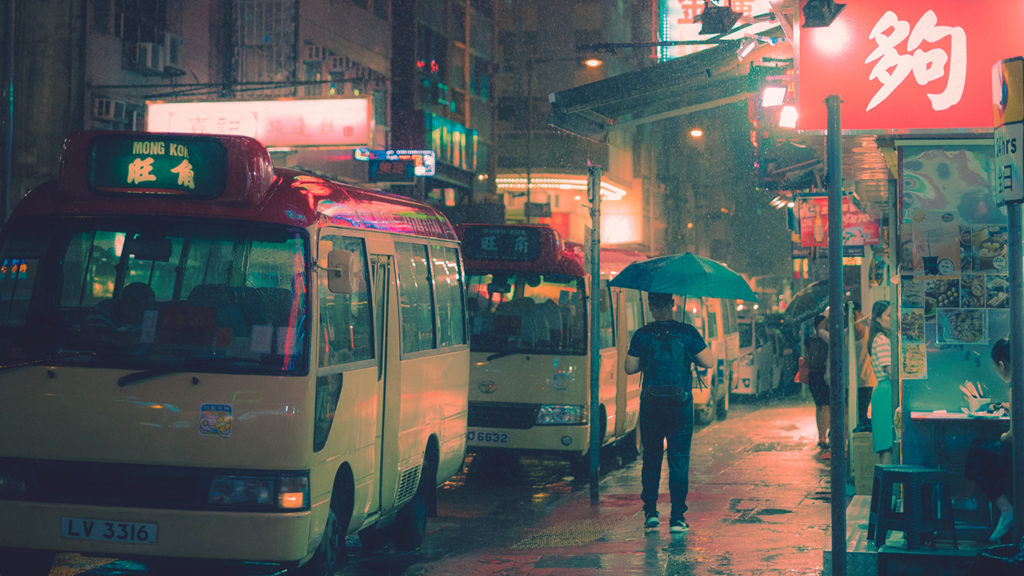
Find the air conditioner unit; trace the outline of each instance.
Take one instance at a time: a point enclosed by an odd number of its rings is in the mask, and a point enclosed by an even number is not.
[[[181,70],[183,70],[183,56],[182,52],[183,46],[183,38],[179,35],[166,31],[163,49],[164,61],[164,66]]]
[[[327,58],[327,51],[325,47],[313,44],[305,45],[304,61],[308,62],[323,61]]]
[[[338,73],[347,71],[351,66],[351,62],[347,57],[339,56],[331,56],[327,61],[328,72]]]
[[[164,70],[164,45],[150,42],[138,42],[128,48],[126,56],[128,67],[133,70],[147,74],[162,74]]]
[[[93,117],[98,120],[118,122],[124,121],[126,117],[126,103],[122,101],[108,98],[97,98],[94,100]]]

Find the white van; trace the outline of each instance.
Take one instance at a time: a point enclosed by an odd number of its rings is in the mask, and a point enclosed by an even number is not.
[[[696,369],[693,380],[693,393],[695,416],[696,421],[701,424],[708,424],[717,419],[725,419],[728,413],[731,387],[737,373],[736,366],[739,355],[739,335],[735,307],[735,301],[715,298],[684,298],[677,296],[676,319],[694,325],[704,338],[715,359],[716,365],[714,370]]]

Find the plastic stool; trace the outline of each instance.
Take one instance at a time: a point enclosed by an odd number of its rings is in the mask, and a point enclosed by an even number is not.
[[[874,470],[867,537],[878,547],[885,544],[889,531],[895,530],[904,532],[907,547],[912,549],[920,547],[922,534],[933,533],[943,530],[951,533],[954,549],[957,544],[949,477],[949,473],[943,470],[909,465],[876,465]],[[894,500],[896,484],[903,485],[903,506],[897,506]]]

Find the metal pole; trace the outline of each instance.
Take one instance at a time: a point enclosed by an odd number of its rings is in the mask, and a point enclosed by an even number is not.
[[[597,503],[599,499],[599,453],[601,439],[599,435],[601,428],[599,418],[600,363],[601,359],[599,338],[600,334],[600,206],[601,171],[600,166],[588,166],[588,192],[591,202],[590,213],[592,225],[590,248],[590,339],[590,402],[589,411],[590,433],[589,451],[590,497],[592,503]]]
[[[1024,476],[1024,452],[1020,449],[1024,444],[1024,322],[1024,256],[1024,246],[1022,246],[1022,224],[1021,203],[1007,203],[1008,223],[1010,298],[1010,311],[1011,381],[1011,427],[1013,431],[1012,470],[1012,502],[1015,510],[1021,510],[1018,504],[1024,502],[1024,486],[1019,482]],[[1014,543],[1024,536],[1024,513],[1018,512],[1014,519]]]
[[[16,0],[10,0],[8,4],[7,50],[5,82],[6,86],[4,150],[4,180],[2,193],[0,193],[0,224],[6,221],[13,196],[12,190],[13,152],[14,92],[15,8]]]
[[[524,208],[525,222],[530,223],[530,216],[529,207],[531,203],[532,163],[532,144],[533,136],[532,119],[533,97],[533,76],[534,60],[527,60],[527,131],[526,154],[526,196]]]
[[[839,95],[829,95],[826,100],[828,115],[826,141],[828,176],[828,217],[829,283],[830,383],[831,397],[830,414],[832,551],[832,576],[846,576],[846,492],[847,474],[846,470],[845,423],[846,390],[843,384],[843,343],[844,335],[843,326],[842,209],[842,151]]]

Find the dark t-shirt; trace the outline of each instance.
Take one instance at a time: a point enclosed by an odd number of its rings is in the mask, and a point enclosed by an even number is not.
[[[828,370],[828,364],[829,342],[817,335],[808,339],[807,346],[806,360],[809,371],[824,372]]]
[[[652,322],[642,327],[635,332],[629,345],[628,354],[639,358],[641,371],[644,375],[644,388],[649,390],[655,387],[667,386],[682,387],[684,393],[688,393],[691,385],[691,364],[694,360],[695,356],[708,347],[697,329],[691,325],[672,320]],[[685,357],[679,358],[677,366],[672,372],[675,381],[666,382],[655,376],[651,366],[656,347],[661,345],[660,341],[667,338],[681,344],[686,353]]]

